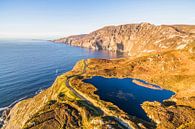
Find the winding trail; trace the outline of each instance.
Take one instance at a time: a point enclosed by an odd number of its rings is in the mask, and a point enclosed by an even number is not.
[[[86,71],[87,65],[85,60],[83,60],[83,63],[84,65],[81,73],[76,75],[68,76],[66,82],[66,86],[78,97],[83,100],[84,100],[89,104],[93,106],[94,106],[94,104],[88,100],[76,91],[70,84],[70,79],[73,77],[84,74]],[[116,121],[117,121],[122,125],[128,129],[133,129],[129,126],[130,125],[124,122],[124,121],[119,118],[115,116],[109,115],[109,114],[102,110],[102,112],[104,112],[104,115],[113,117]]]
[[[82,62],[84,62],[84,66],[82,72],[82,73],[76,75],[68,76],[66,82],[66,86],[78,97],[83,100],[88,101],[86,102],[90,103],[88,100],[81,95],[71,86],[70,85],[70,80],[71,78],[82,74],[86,72],[86,68],[87,66],[85,60]]]

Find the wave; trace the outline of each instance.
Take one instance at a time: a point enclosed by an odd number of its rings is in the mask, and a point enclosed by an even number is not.
[[[35,92],[35,96],[36,95],[40,93],[43,92],[44,89],[39,89],[39,90]]]
[[[0,107],[0,112],[4,111],[5,110],[9,108],[7,107],[2,107],[1,109]]]
[[[26,96],[24,97],[23,97],[11,103],[9,106],[3,107],[0,108],[0,112],[1,112],[14,106],[14,105],[20,101],[25,99],[26,98],[28,97]]]
[[[4,112],[3,111],[12,107],[17,103],[20,101],[30,97],[31,96],[27,96],[23,97],[13,102],[8,106],[4,107],[0,107],[0,112]],[[39,90],[34,93],[34,95],[36,95],[40,93],[45,89],[43,88],[44,89],[40,88]]]

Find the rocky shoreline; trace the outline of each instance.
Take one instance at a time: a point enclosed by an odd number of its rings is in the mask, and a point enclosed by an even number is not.
[[[15,101],[8,106],[0,109],[2,109],[0,112],[0,128],[4,126],[6,124],[8,116],[10,111],[15,105],[16,104],[21,101],[28,98],[25,97],[20,99]]]
[[[7,120],[6,120],[8,117],[8,115],[11,109],[11,108],[12,107],[8,108],[2,111],[0,118],[0,128],[1,128],[6,124]]]

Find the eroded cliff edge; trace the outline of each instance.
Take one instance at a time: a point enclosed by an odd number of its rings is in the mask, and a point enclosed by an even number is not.
[[[195,42],[189,44],[180,50],[174,50],[158,53],[153,53],[140,57],[133,57],[109,60],[103,59],[90,59],[79,61],[72,70],[58,77],[52,86],[46,90],[32,98],[24,100],[16,104],[10,111],[6,119],[6,122],[3,128],[6,129],[19,129],[24,128],[29,129],[46,128],[50,129],[57,128],[111,128],[160,128],[158,129],[167,128],[194,128],[195,114],[195,86]],[[98,96],[94,94],[95,87],[82,81],[83,79],[92,77],[93,76],[116,77],[121,78],[128,77],[141,79],[160,86],[163,88],[171,90],[177,93],[171,98],[162,103],[156,102],[145,102],[141,105],[148,115],[154,122],[149,123],[141,120],[133,116],[130,116],[111,103],[100,100]]]
[[[139,24],[130,24],[115,26],[107,26],[95,31],[88,34],[80,35],[76,35],[58,39],[54,40],[54,42],[70,44],[70,45],[77,46],[94,49],[97,50],[105,50],[123,52],[127,53],[132,56],[137,55],[141,55],[145,53],[152,52],[160,52],[168,50],[178,49],[182,49],[183,48],[190,42],[195,38],[195,26],[193,25],[155,25],[148,23],[141,23]]]

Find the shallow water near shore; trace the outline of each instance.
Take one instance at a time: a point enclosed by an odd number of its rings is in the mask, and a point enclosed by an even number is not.
[[[72,69],[76,62],[82,59],[93,58],[111,58],[120,57],[124,55],[115,54],[110,52],[104,51],[95,51],[87,49],[76,47],[69,46],[64,44],[60,44],[54,43],[48,41],[26,40],[14,40],[16,41],[11,41],[0,41],[0,109],[3,110],[7,107],[13,104],[22,98],[26,98],[31,97],[38,93],[38,92],[51,86],[57,76]]]
[[[141,104],[145,101],[157,101],[161,102],[164,100],[170,98],[173,94],[174,96],[174,92],[168,90],[162,89],[159,90],[147,88],[142,86],[140,86],[132,82],[133,79],[131,78],[117,79],[119,78],[107,78],[96,76],[89,79],[84,80],[84,82],[93,84],[97,89],[98,89],[96,93],[100,96],[100,99],[111,102],[116,105],[121,109],[129,114],[137,117],[147,121],[150,121],[143,109],[141,108]]]

